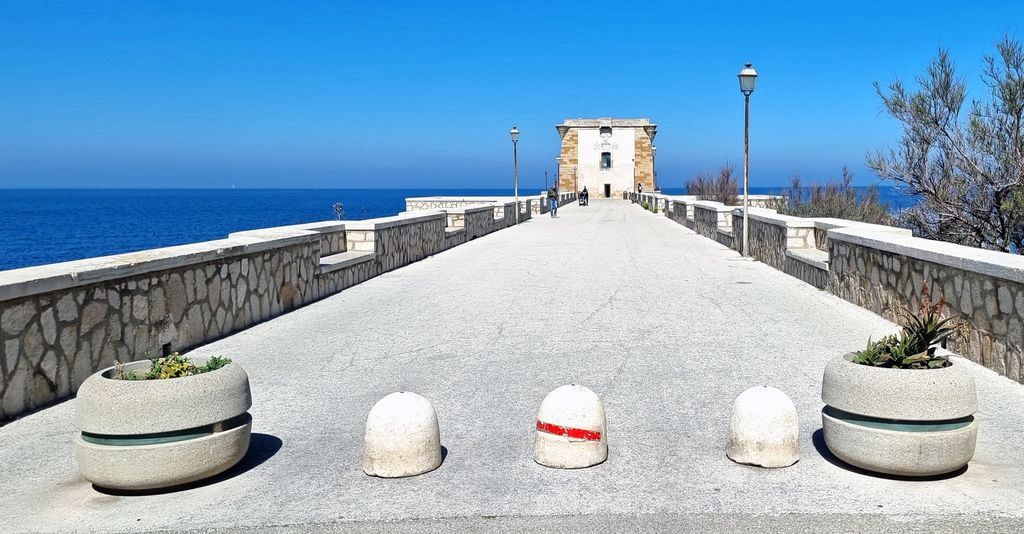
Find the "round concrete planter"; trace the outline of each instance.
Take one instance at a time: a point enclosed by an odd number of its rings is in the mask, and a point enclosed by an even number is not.
[[[239,365],[232,363],[220,369],[193,376],[169,379],[129,381],[112,379],[114,368],[109,368],[89,376],[78,391],[74,423],[81,431],[75,441],[77,459],[82,476],[98,486],[121,490],[148,490],[185,484],[216,475],[232,467],[245,455],[250,442],[251,418],[247,412],[252,403],[247,375]],[[144,360],[125,364],[125,371],[144,372],[149,369],[150,361]],[[193,362],[202,366],[206,360],[197,358]]]
[[[846,463],[871,471],[887,474],[918,477],[949,473],[966,465],[974,455],[978,424],[973,415],[978,407],[974,378],[960,365],[955,364],[939,369],[915,370],[882,368],[851,363],[852,354],[829,360],[824,372],[822,387],[822,400],[827,404],[822,411],[824,441],[830,451]]]

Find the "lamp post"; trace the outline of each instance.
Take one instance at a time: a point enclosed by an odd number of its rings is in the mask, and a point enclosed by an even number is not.
[[[749,195],[748,191],[749,171],[749,99],[755,88],[758,73],[752,68],[752,64],[748,63],[738,74],[741,92],[745,98],[744,152],[744,192],[743,215],[743,241],[742,252],[744,256],[749,256],[749,220],[748,216],[749,206]]]
[[[555,158],[556,164],[556,170],[555,183],[556,187],[559,184],[560,180],[560,156],[556,156]]]
[[[659,191],[657,180],[656,167],[656,157],[657,147],[652,145],[652,179],[654,186],[654,191]]]
[[[515,217],[516,223],[518,226],[520,214],[518,188],[518,171],[517,148],[517,143],[519,139],[520,133],[517,127],[513,126],[510,132],[510,136],[513,143],[514,161],[514,182],[515,208]]]

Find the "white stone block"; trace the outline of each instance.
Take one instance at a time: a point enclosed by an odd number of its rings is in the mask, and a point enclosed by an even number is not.
[[[795,406],[786,394],[772,386],[757,386],[746,390],[738,396],[733,405],[726,456],[739,463],[771,468],[791,466],[799,459],[798,422]]]
[[[534,460],[538,463],[548,467],[568,469],[589,467],[604,462],[608,455],[605,411],[599,398],[592,390],[580,385],[566,385],[558,388],[547,395],[541,404],[537,417]]]
[[[431,471],[440,466],[442,459],[438,420],[431,403],[420,395],[410,392],[397,392],[388,395],[376,403],[371,409],[367,417],[363,453],[363,470],[368,475],[389,478],[413,476]]]

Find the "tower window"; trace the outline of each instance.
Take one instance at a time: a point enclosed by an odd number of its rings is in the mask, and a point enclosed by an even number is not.
[[[605,138],[610,137],[612,134],[612,128],[610,127],[604,126],[606,127],[600,127],[599,131],[601,136]]]
[[[612,165],[611,154],[610,152],[602,152],[601,157],[600,169],[604,170],[611,169]]]

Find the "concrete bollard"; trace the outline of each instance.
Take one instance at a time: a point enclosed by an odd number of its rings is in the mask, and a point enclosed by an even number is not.
[[[420,395],[410,392],[398,392],[387,395],[372,407],[367,417],[363,453],[363,470],[367,475],[389,478],[413,476],[431,471],[439,466],[442,460],[438,420],[431,403]]]
[[[537,463],[548,467],[568,469],[589,467],[604,462],[608,455],[605,412],[598,396],[588,388],[578,385],[565,385],[554,390],[545,397],[539,410],[536,424],[535,453],[534,458]]]
[[[738,396],[733,405],[727,449],[727,456],[735,462],[769,468],[785,467],[796,463],[799,458],[798,423],[795,406],[785,393],[771,386],[757,386],[748,389]]]

